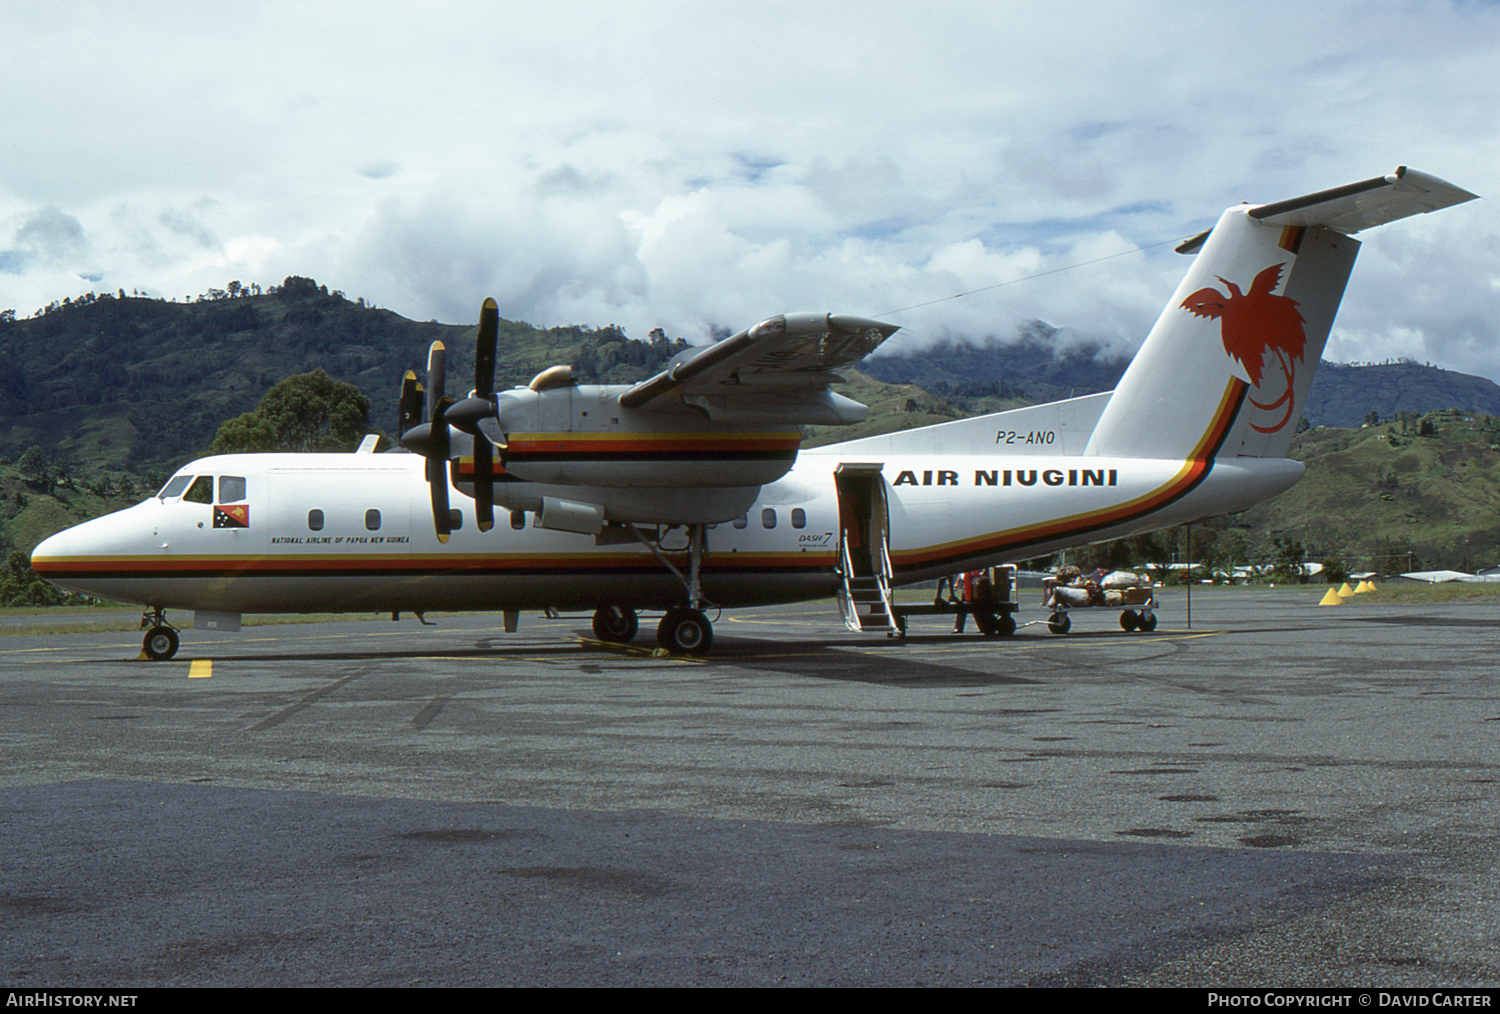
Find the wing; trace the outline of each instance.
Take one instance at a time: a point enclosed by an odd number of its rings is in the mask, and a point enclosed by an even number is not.
[[[828,386],[842,380],[841,372],[853,366],[899,328],[893,325],[850,315],[799,313],[777,316],[715,344],[682,352],[660,373],[621,393],[619,403],[630,410],[664,407],[679,399],[706,412],[712,419],[724,421],[844,424],[864,419],[865,407],[831,392]]]

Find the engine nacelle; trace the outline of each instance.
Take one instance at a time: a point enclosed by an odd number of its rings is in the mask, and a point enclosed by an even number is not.
[[[799,427],[767,419],[748,424],[742,416],[716,422],[704,409],[682,403],[638,411],[623,407],[617,400],[623,386],[555,386],[540,390],[518,389],[497,395],[497,417],[481,421],[479,429],[501,448],[499,457],[509,475],[532,482],[569,486],[701,488],[762,485],[783,477],[794,464],[803,434]]]

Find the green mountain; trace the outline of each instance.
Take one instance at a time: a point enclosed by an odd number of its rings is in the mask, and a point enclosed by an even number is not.
[[[1113,389],[1130,361],[1091,343],[1059,349],[1056,329],[1036,320],[1021,327],[1019,340],[1008,344],[992,340],[978,344],[958,341],[911,353],[876,354],[860,366],[869,376],[888,383],[911,383],[963,405],[973,392],[999,393],[1041,402]],[[1372,410],[1384,420],[1404,411],[1422,413],[1451,408],[1500,415],[1500,385],[1482,378],[1403,360],[1389,363],[1356,366],[1322,362],[1302,411],[1311,426],[1359,427]]]
[[[18,320],[8,311],[0,316],[0,454],[16,461],[31,445],[41,447],[50,461],[81,477],[118,472],[158,475],[207,450],[222,422],[253,409],[269,388],[284,377],[318,368],[361,389],[371,400],[371,426],[394,430],[400,379],[407,368],[425,376],[426,350],[435,339],[448,347],[449,394],[473,386],[473,326],[416,322],[328,291],[311,280],[294,277],[262,294],[257,289],[216,290],[194,302],[181,304],[122,295],[90,295],[53,305],[32,318]],[[498,386],[522,385],[547,365],[571,362],[587,381],[630,382],[646,378],[686,344],[656,333],[650,341],[630,341],[618,328],[535,328],[520,322],[501,322]]]
[[[1310,561],[1337,554],[1357,570],[1376,569],[1386,572],[1414,569],[1450,568],[1468,571],[1500,563],[1500,417],[1449,410],[1419,416],[1407,412],[1400,420],[1357,429],[1314,428],[1298,437],[1291,454],[1308,467],[1303,480],[1286,493],[1233,519],[1266,551],[1275,536],[1303,543]]]

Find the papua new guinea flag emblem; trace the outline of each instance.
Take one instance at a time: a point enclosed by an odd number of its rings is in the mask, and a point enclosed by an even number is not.
[[[213,525],[214,529],[223,528],[245,528],[249,527],[248,514],[248,504],[215,506],[213,516]]]

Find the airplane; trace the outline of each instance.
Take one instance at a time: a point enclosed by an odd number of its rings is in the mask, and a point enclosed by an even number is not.
[[[1401,166],[1389,174],[1279,202],[1228,208],[1211,229],[1177,248],[1195,258],[1115,390],[817,448],[801,448],[803,426],[860,422],[866,408],[830,387],[898,328],[848,314],[788,313],[674,358],[659,374],[634,385],[578,385],[567,366],[551,367],[522,389],[493,391],[497,306],[487,299],[481,314],[474,390],[461,401],[445,396],[444,349],[434,342],[425,387],[408,372],[400,401],[403,453],[222,455],[193,460],[141,504],[54,534],[32,552],[35,572],[60,588],[144,606],[144,656],[170,660],[180,645],[166,610],[193,610],[196,629],[238,630],[244,613],[357,612],[499,611],[512,632],[520,610],[592,611],[597,639],[623,645],[638,634],[641,611],[661,611],[656,643],[668,652],[702,656],[712,647],[711,611],[837,597],[849,629],[905,633],[905,607],[892,602],[891,588],[1244,510],[1293,486],[1304,467],[1286,455],[1360,244],[1351,233],[1472,200],[1476,194]],[[1010,635],[1015,620],[1004,610],[977,618],[987,634]]]

